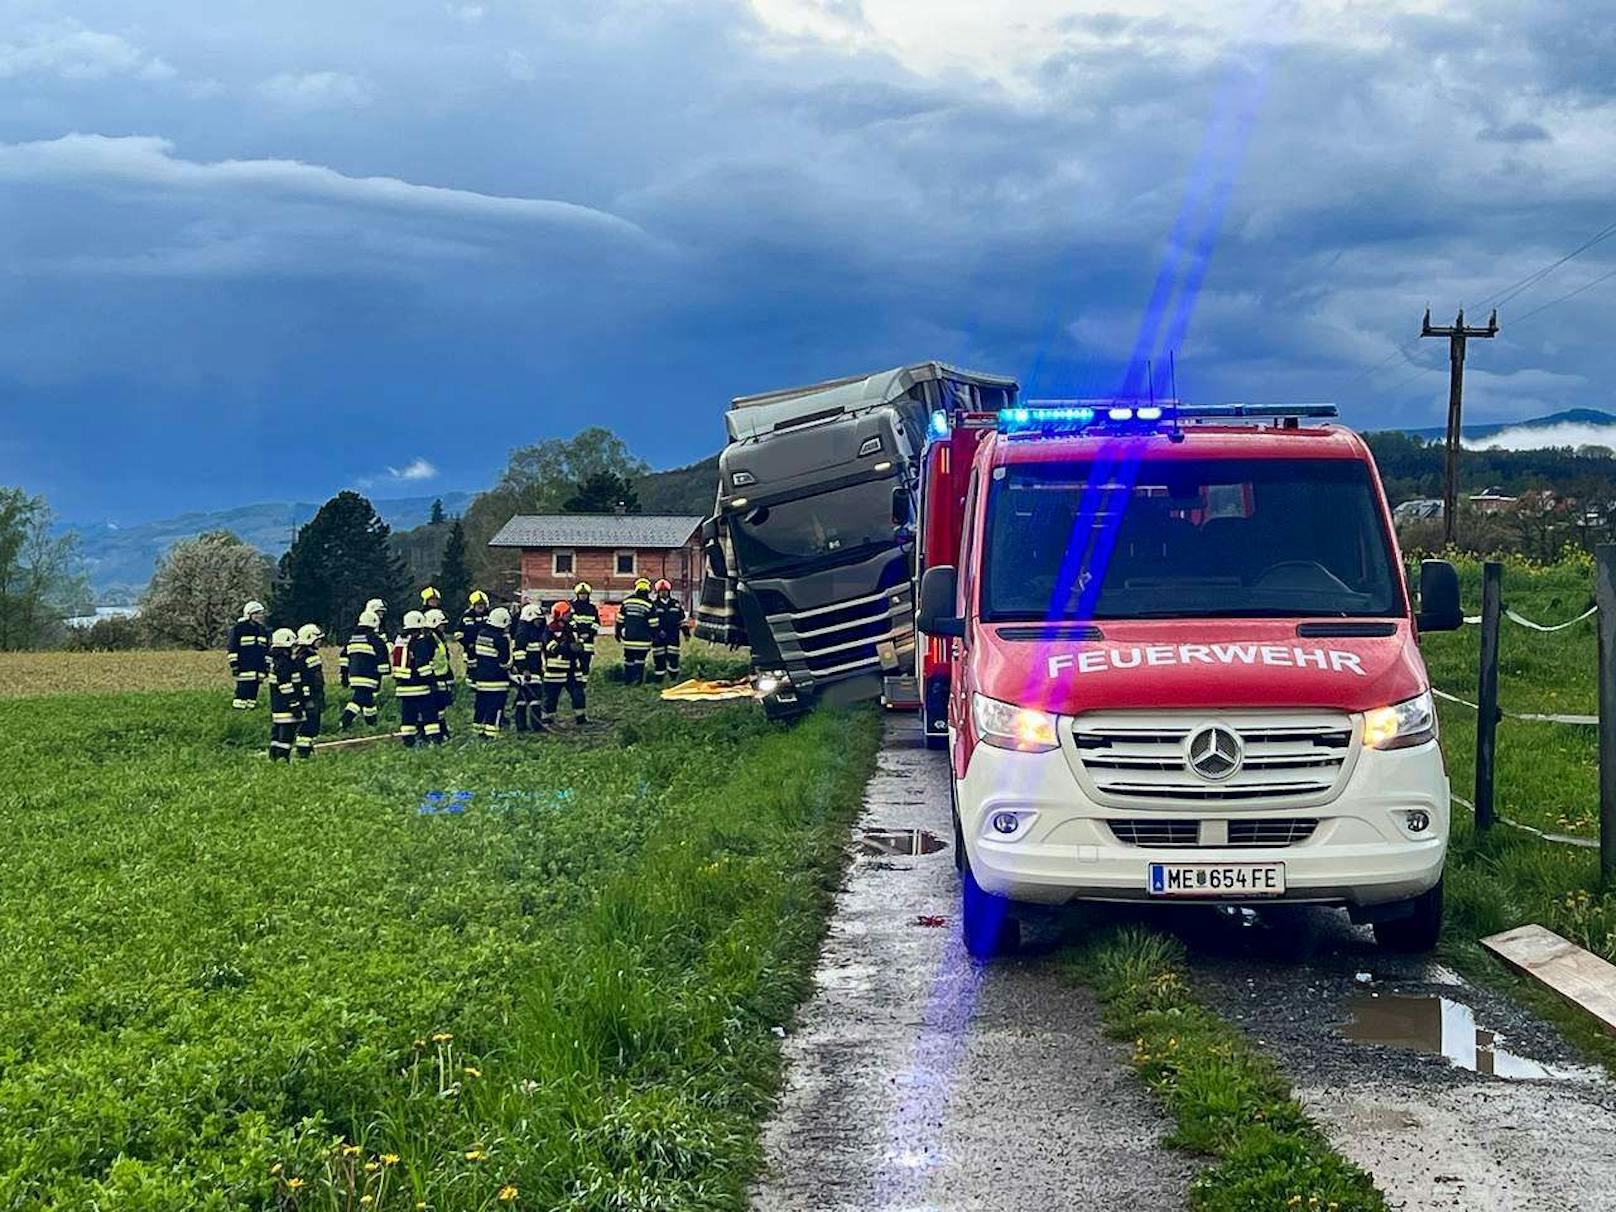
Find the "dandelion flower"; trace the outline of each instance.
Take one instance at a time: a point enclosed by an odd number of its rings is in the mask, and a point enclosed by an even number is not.
[[[465,1152],[464,1156],[467,1161],[477,1162],[485,1159],[486,1154],[481,1148],[475,1148]]]
[[[367,1173],[374,1173],[380,1169],[380,1164],[375,1161],[366,1161],[364,1168]]]
[[[283,1163],[276,1162],[270,1169],[269,1173],[272,1175],[279,1175],[283,1169]]]
[[[346,1157],[354,1157],[359,1156],[362,1152],[361,1146],[349,1144],[342,1147],[342,1155]]]
[[[433,1043],[444,1043],[451,1042],[454,1037],[451,1033],[440,1032],[435,1034],[431,1037]]]
[[[480,1078],[481,1074],[480,1070],[474,1067],[466,1066],[463,1071],[466,1076],[473,1078]]]
[[[513,1185],[505,1185],[498,1191],[498,1199],[503,1202],[513,1202],[519,1197],[519,1189]]]
[[[370,1207],[374,1202],[374,1198],[371,1194],[366,1194],[361,1197],[359,1202],[362,1207]]]
[[[287,1184],[288,1188],[295,1191],[303,1187],[305,1184],[303,1179],[299,1177],[294,1177],[287,1180]]]
[[[386,1153],[381,1156],[381,1162],[385,1165],[389,1166],[396,1165],[400,1160],[400,1156],[395,1153]]]

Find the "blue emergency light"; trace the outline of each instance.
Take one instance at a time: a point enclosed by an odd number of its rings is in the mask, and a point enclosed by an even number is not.
[[[1137,434],[1177,431],[1184,423],[1254,420],[1268,420],[1293,426],[1303,418],[1329,418],[1338,415],[1334,404],[1259,405],[1237,404],[1211,405],[1185,405],[1177,401],[1119,399],[1086,401],[1038,401],[997,412],[999,430],[1008,434],[1045,434],[1083,432]]]

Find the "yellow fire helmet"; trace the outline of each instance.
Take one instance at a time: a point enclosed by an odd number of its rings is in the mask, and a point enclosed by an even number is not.
[[[275,630],[271,636],[271,648],[290,648],[296,643],[297,635],[291,628],[282,627]]]
[[[592,592],[592,587],[588,582],[580,581],[574,586],[574,592],[576,597],[587,598]]]
[[[473,607],[478,606],[486,606],[489,600],[487,594],[480,590],[473,590],[468,597],[468,604]]]
[[[649,592],[652,588],[652,584],[649,579],[641,577],[635,581],[634,588],[637,591],[644,591]]]
[[[297,642],[306,647],[313,646],[319,643],[324,637],[323,631],[315,623],[306,623],[299,628],[297,634]]]
[[[429,585],[420,591],[420,595],[423,605],[427,604],[435,600],[440,599],[441,595],[435,587]]]

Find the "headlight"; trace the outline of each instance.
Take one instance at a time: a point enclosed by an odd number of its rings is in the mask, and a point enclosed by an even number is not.
[[[978,736],[985,744],[1025,752],[1045,752],[1058,748],[1055,716],[1042,710],[1020,707],[978,694],[972,698],[973,719]]]
[[[1435,739],[1438,730],[1433,700],[1428,691],[1415,697],[1394,705],[1371,709],[1364,714],[1364,742],[1366,746],[1382,750],[1392,750],[1416,746]]]

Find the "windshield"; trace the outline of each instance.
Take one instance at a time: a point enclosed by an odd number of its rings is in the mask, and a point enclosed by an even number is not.
[[[758,506],[732,515],[731,538],[741,572],[752,577],[772,575],[811,564],[838,562],[872,547],[892,545],[896,540],[892,516],[893,479],[885,478],[859,483],[812,496]]]
[[[989,499],[981,607],[983,620],[1198,618],[1213,617],[1384,617],[1404,613],[1393,557],[1367,467],[1357,460],[1274,460],[1137,461],[1084,465],[1012,465],[995,469]]]

